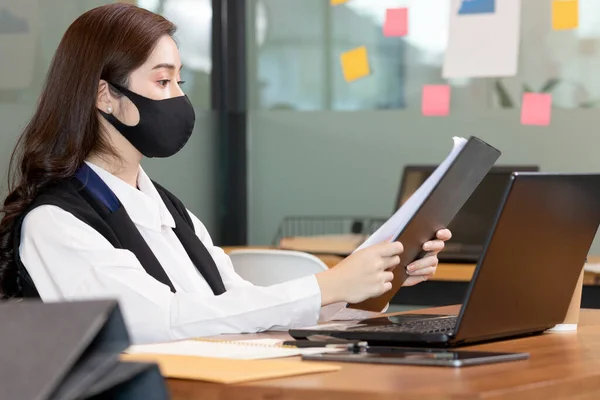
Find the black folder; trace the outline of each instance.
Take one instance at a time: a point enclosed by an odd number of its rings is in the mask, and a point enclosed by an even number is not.
[[[437,183],[423,201],[399,234],[394,240],[400,241],[404,246],[404,250],[401,256],[401,265],[394,270],[395,274],[392,284],[392,290],[378,297],[366,300],[358,304],[347,305],[351,308],[376,312],[380,312],[398,291],[408,276],[404,267],[422,256],[422,244],[433,238],[438,230],[447,227],[466,202],[501,155],[500,151],[476,137],[471,136],[468,140]]]
[[[169,398],[165,383],[156,364],[121,362],[119,358],[121,352],[129,346],[130,340],[117,302],[113,300],[54,303],[45,304],[39,301],[20,300],[0,303],[0,389],[2,398],[36,400],[105,399],[139,399],[161,400]]]

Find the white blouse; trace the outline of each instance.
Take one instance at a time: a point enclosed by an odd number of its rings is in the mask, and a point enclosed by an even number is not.
[[[177,291],[173,294],[169,288],[148,275],[132,251],[115,248],[97,231],[71,214],[58,207],[50,205],[40,206],[29,213],[24,220],[21,238],[20,255],[43,301],[52,302],[86,299],[117,298],[134,343],[155,342],[228,333],[241,333],[315,325],[319,317],[321,294],[316,278],[311,276],[268,287],[254,286],[235,273],[229,257],[220,248],[213,245],[211,238],[203,224],[190,212],[196,233],[214,259],[227,291],[216,297],[207,283],[195,267],[173,231],[176,224],[156,189],[141,167],[138,178],[139,191],[96,165],[88,163],[118,197],[130,217],[164,269]]]

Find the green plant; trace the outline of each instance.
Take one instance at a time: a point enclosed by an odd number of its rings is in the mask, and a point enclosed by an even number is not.
[[[494,82],[494,87],[499,103],[502,108],[515,108],[517,104],[513,99],[501,80],[497,78]],[[579,87],[583,87],[579,84],[577,84],[556,78],[551,78],[546,81],[538,91],[534,90],[531,86],[526,83],[522,85],[522,93],[551,93],[560,83],[569,83]],[[591,100],[582,102],[578,106],[578,108],[591,108],[600,105],[600,100]]]

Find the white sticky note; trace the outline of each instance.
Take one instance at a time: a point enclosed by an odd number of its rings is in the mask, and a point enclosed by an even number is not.
[[[466,15],[458,14],[463,0],[451,0],[451,5],[448,42],[442,74],[444,79],[479,77],[503,77],[516,75],[518,63],[521,5],[521,0],[505,0],[496,2],[496,8],[495,13]]]

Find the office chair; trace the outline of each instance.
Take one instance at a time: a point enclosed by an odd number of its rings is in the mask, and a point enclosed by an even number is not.
[[[242,278],[258,286],[269,286],[304,277],[316,274],[329,269],[320,259],[313,255],[304,252],[281,250],[246,249],[244,250],[234,250],[229,253],[234,269]]]

